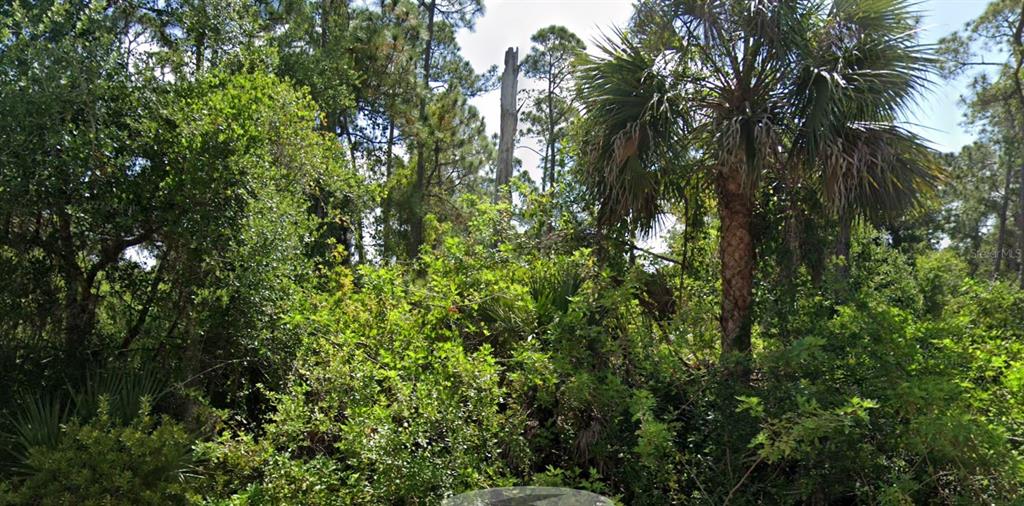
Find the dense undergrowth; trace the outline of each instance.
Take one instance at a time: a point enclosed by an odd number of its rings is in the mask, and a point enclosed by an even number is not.
[[[531,87],[521,89],[522,127],[511,144],[530,138],[545,150],[537,167],[496,167],[495,145],[473,101],[497,87],[495,68],[479,73],[462,54],[457,38],[485,13],[483,0],[181,0],[19,0],[0,3],[0,505],[435,505],[456,493],[493,486],[562,486],[594,491],[626,505],[883,504],[1022,504],[1024,497],[1024,179],[1021,128],[1024,12],[1019,1],[995,0],[965,30],[943,41],[944,60],[919,38],[921,15],[911,0],[637,1],[629,23],[592,47],[562,26],[540,28],[519,67]],[[976,143],[940,157],[906,124],[925,88],[980,46],[1005,50],[1010,60],[971,82],[965,120],[979,130]]]
[[[955,255],[942,251],[909,256],[888,247],[882,237],[864,228],[855,243],[848,276],[817,285],[805,276],[796,281],[785,321],[765,313],[755,328],[757,359],[749,385],[724,380],[716,364],[713,272],[684,278],[682,292],[676,266],[610,265],[589,248],[543,249],[533,233],[511,230],[494,206],[478,206],[465,234],[434,226],[433,248],[417,264],[333,269],[303,293],[284,322],[302,337],[294,357],[277,364],[287,379],[277,388],[260,385],[269,407],[261,418],[245,420],[188,398],[188,388],[167,387],[143,373],[118,370],[91,391],[28,404],[13,421],[17,442],[1,498],[7,503],[420,504],[432,504],[453,493],[488,486],[526,484],[565,485],[607,494],[626,504],[758,503],[1005,504],[1020,499],[1024,465],[1020,455],[1024,422],[1024,293],[1005,284],[970,280]]]

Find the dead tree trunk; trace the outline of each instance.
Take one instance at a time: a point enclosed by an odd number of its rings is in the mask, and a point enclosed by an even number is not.
[[[518,50],[511,47],[506,50],[504,61],[504,70],[501,81],[501,103],[500,130],[498,160],[496,171],[496,188],[494,201],[504,200],[511,201],[511,192],[505,187],[511,179],[513,170],[515,136],[517,128],[517,104]]]

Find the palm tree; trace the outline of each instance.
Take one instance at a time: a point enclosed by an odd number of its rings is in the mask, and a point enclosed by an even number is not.
[[[904,214],[933,191],[942,174],[937,157],[926,145],[925,140],[907,130],[900,122],[907,110],[927,87],[938,62],[931,53],[931,47],[917,43],[916,13],[910,10],[911,3],[901,0],[846,0],[835,3],[819,30],[808,32],[815,44],[801,54],[800,74],[792,88],[794,101],[800,104],[796,114],[800,122],[792,146],[801,151],[793,158],[805,166],[783,176],[799,181],[805,173],[812,177],[822,199],[837,218],[837,256],[849,256],[850,224],[858,215],[874,223],[890,221]]]
[[[597,45],[605,55],[586,60],[578,70],[579,93],[585,114],[583,181],[599,199],[599,224],[628,223],[630,230],[651,231],[663,203],[678,195],[688,179],[709,180],[717,190],[722,292],[720,325],[723,359],[738,353],[741,362],[734,370],[744,375],[750,354],[755,242],[751,229],[757,191],[763,180],[774,179],[790,189],[810,186],[834,214],[844,220],[856,214],[891,215],[906,210],[941,177],[935,157],[921,139],[908,132],[899,122],[927,84],[935,63],[929,48],[918,43],[915,30],[916,16],[907,0],[646,0],[637,5],[631,33],[619,32]]]

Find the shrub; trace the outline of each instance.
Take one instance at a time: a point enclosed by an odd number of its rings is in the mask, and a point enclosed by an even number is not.
[[[7,491],[0,489],[0,504],[71,504],[90,505],[185,504],[187,500],[186,478],[191,460],[191,438],[180,425],[165,418],[157,419],[150,414],[148,406],[143,406],[137,417],[127,425],[120,425],[111,415],[106,401],[100,403],[97,414],[91,421],[85,423],[75,420],[63,426],[53,446],[39,445],[28,448],[24,465],[17,476],[9,482]]]

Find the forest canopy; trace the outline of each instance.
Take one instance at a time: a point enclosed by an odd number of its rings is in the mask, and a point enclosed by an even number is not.
[[[487,13],[483,0],[9,0],[0,8],[0,504],[430,505],[464,492],[492,487],[555,486],[591,491],[625,505],[718,504],[1016,504],[1024,499],[1024,11],[1018,0],[998,0],[936,45],[921,41],[922,3],[905,0],[638,0],[629,21],[590,41],[557,24],[537,29],[528,48],[507,53],[504,68],[474,69],[457,40]],[[962,119],[976,139],[956,152],[940,152],[910,121],[936,82],[967,77]],[[492,137],[475,101],[500,90],[504,101],[500,134]]]

